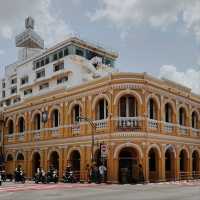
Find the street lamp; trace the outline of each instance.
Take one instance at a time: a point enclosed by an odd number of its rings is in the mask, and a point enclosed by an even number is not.
[[[86,121],[91,125],[92,129],[92,137],[91,152],[91,158],[93,164],[94,161],[94,139],[95,141],[94,135],[96,132],[96,124],[90,119],[86,117],[82,116],[79,116],[75,118],[78,120],[85,120]]]

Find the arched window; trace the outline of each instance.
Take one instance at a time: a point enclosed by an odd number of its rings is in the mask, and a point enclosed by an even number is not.
[[[72,123],[75,123],[80,121],[79,117],[81,116],[81,109],[79,105],[77,104],[73,107],[72,112]]]
[[[150,98],[148,102],[148,117],[149,119],[153,119],[156,120],[157,118],[157,113],[156,104],[154,100],[155,99]]]
[[[13,120],[9,120],[8,125],[8,134],[13,134],[14,132],[14,125]]]
[[[173,111],[172,110],[172,106],[168,103],[166,104],[165,105],[165,122],[170,123],[172,123],[172,115]]]
[[[56,109],[54,110],[53,110],[51,118],[51,123],[52,127],[58,127],[60,124],[60,114],[58,110]]]
[[[185,126],[186,124],[186,112],[184,108],[182,106],[179,110],[179,123],[181,126]]]
[[[96,119],[98,120],[102,120],[107,118],[108,116],[108,103],[106,99],[100,99],[97,104],[96,109]]]
[[[21,133],[25,131],[25,121],[23,117],[20,117],[18,121],[18,129],[19,133]]]
[[[196,112],[194,111],[192,114],[192,128],[197,129],[198,129],[198,116]]]
[[[41,117],[39,113],[37,113],[34,117],[34,129],[36,130],[40,130],[41,128]]]
[[[126,96],[121,97],[119,103],[119,113],[120,117],[136,117],[138,114],[137,102],[136,98],[130,95],[126,95]]]

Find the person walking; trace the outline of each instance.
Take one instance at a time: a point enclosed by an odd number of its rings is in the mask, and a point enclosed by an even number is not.
[[[101,182],[105,182],[105,180],[107,169],[102,163],[99,167],[100,183]]]

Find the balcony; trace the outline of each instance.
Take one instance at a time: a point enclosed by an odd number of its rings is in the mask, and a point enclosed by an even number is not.
[[[178,125],[179,127],[179,133],[182,135],[187,136],[189,133],[189,127],[184,126],[180,125]]]
[[[158,126],[159,122],[159,121],[152,119],[148,119],[148,128],[149,130],[153,130],[153,131],[158,129],[159,125]]]
[[[164,122],[163,121],[163,126],[164,132],[168,133],[172,133],[175,129],[176,125],[172,123]]]
[[[108,126],[108,120],[106,119],[102,119],[104,120],[98,120],[94,121],[95,127],[96,125],[96,130],[103,129],[107,128]]]
[[[117,127],[118,131],[139,131],[143,128],[142,127],[143,118],[139,117],[119,117],[114,121],[117,121]]]
[[[76,136],[80,134],[80,123],[78,123],[70,125],[72,134],[74,136]]]
[[[50,128],[48,129],[52,137],[59,137],[60,135],[60,127],[52,127],[54,128]]]
[[[25,132],[21,132],[17,134],[17,137],[19,141],[24,141],[25,139]]]
[[[192,128],[192,136],[196,137],[200,136],[200,130],[198,129]]]
[[[7,136],[8,142],[13,142],[14,140],[14,134],[8,134]]]
[[[41,130],[36,130],[34,131],[33,132],[33,140],[35,140],[36,141],[41,139]]]

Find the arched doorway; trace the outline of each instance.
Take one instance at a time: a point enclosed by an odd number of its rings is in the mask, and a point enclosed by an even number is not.
[[[158,116],[158,107],[156,102],[154,98],[150,98],[148,101],[147,108],[148,106],[148,118],[150,119],[157,120]]]
[[[108,115],[108,103],[106,99],[103,98],[99,100],[96,106],[96,110],[95,108],[96,112],[95,112],[96,114],[96,120],[103,120],[107,119]]]
[[[20,117],[18,121],[18,132],[21,133],[25,131],[25,121],[23,117]]]
[[[126,183],[133,183],[138,181],[139,175],[138,167],[139,161],[139,156],[138,151],[134,148],[130,147],[126,147],[122,149],[119,154],[119,162],[118,177],[119,183],[125,184]]]
[[[14,132],[14,124],[13,120],[9,120],[8,125],[8,134],[13,134]]]
[[[40,113],[37,113],[34,117],[34,121],[33,126],[34,124],[34,130],[40,130],[41,128],[41,118]]]
[[[188,167],[188,159],[186,150],[183,149],[183,151],[182,149],[179,155],[179,159],[180,173],[180,179],[186,179],[188,175],[187,173]]]
[[[174,180],[175,176],[175,156],[173,150],[170,148],[168,148],[165,153],[165,179],[168,181]]]
[[[149,181],[152,182],[158,181],[159,177],[159,157],[158,150],[155,148],[151,148],[149,151],[148,155],[149,161]]]
[[[70,156],[70,159],[71,167],[74,172],[77,179],[79,180],[80,178],[80,154],[78,150],[74,150],[74,152],[73,150]]]
[[[51,166],[56,169],[59,170],[59,154],[55,151],[53,151],[50,156],[50,164],[49,162],[50,166]]]
[[[198,151],[194,150],[196,151],[193,151],[192,156],[192,173],[194,178],[198,178],[199,177],[198,172],[199,174],[199,164],[200,158],[199,160],[199,155]]]
[[[51,118],[51,127],[55,128],[53,127],[59,127],[60,123],[60,114],[58,110],[59,109],[55,109],[52,111]]]
[[[41,167],[41,158],[39,153],[37,152],[35,152],[32,159],[32,175],[34,176],[37,171],[37,168]]]
[[[8,174],[12,174],[14,170],[13,165],[13,158],[12,154],[8,154],[6,161],[6,173]]]

